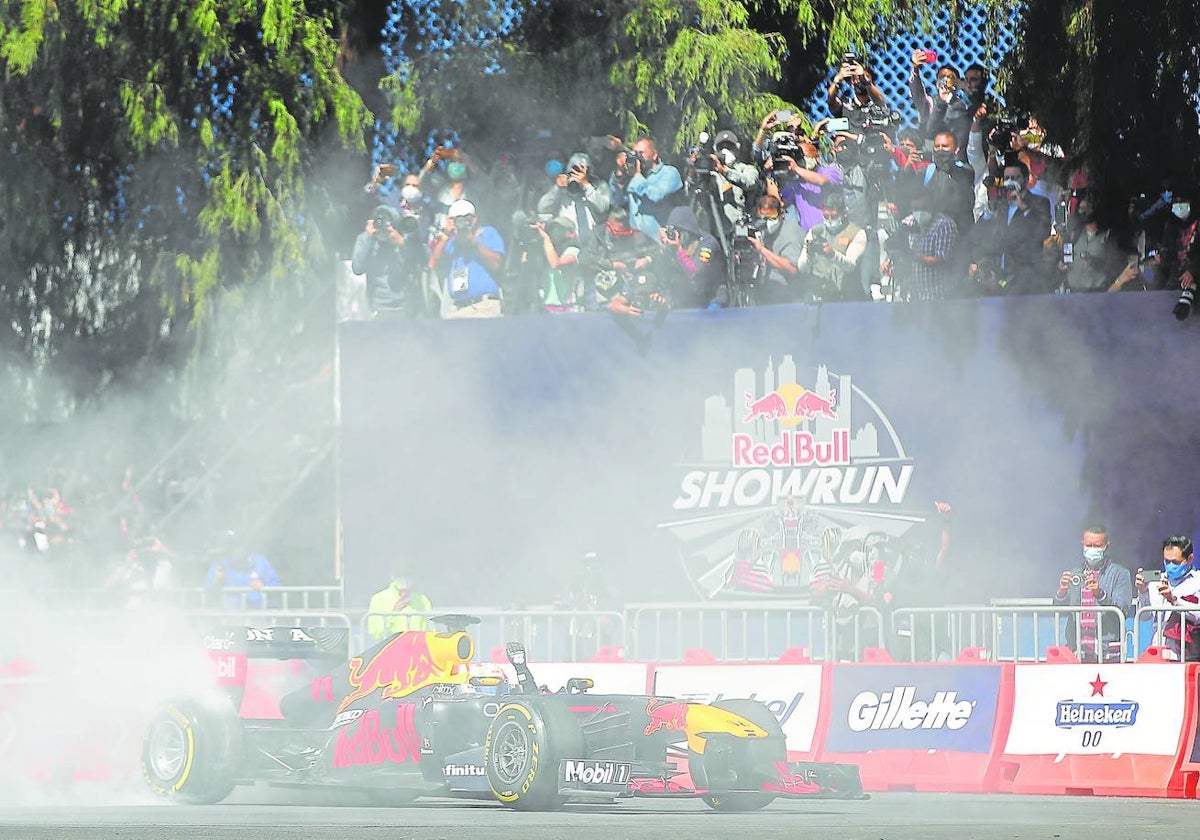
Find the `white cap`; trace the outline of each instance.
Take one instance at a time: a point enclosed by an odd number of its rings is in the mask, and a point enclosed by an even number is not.
[[[476,208],[471,202],[464,199],[457,199],[450,206],[447,215],[451,218],[476,215]]]

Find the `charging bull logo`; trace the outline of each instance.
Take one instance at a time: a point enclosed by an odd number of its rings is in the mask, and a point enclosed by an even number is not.
[[[422,687],[433,683],[453,680],[454,667],[470,660],[473,645],[466,633],[436,634],[415,631],[401,633],[387,642],[367,662],[361,655],[350,659],[348,681],[353,690],[343,698],[338,708],[339,713],[355,702],[381,689],[383,700],[405,696]]]
[[[651,735],[660,730],[673,731],[686,731],[687,717],[689,704],[685,702],[674,702],[651,699],[648,704],[646,710],[650,720],[644,731],[644,735]]]

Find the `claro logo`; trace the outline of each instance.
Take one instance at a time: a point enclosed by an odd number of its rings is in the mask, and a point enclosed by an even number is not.
[[[861,732],[870,730],[961,729],[967,724],[975,706],[975,701],[957,700],[957,691],[938,691],[929,702],[915,699],[916,691],[915,686],[898,686],[880,695],[870,691],[859,692],[850,703],[848,714],[848,725],[851,730]]]

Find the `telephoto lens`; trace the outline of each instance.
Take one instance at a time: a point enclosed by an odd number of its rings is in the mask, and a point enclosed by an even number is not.
[[[1178,301],[1175,305],[1173,311],[1175,318],[1181,321],[1186,319],[1191,313],[1194,305],[1194,301],[1196,286],[1192,286],[1183,290]]]

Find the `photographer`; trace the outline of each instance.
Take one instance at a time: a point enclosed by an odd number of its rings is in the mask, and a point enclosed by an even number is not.
[[[1049,293],[1051,286],[1042,268],[1043,243],[1050,231],[1050,204],[1046,199],[1032,194],[1028,188],[1029,172],[1023,163],[1016,161],[1005,165],[999,203],[995,217],[977,224],[976,249],[971,256],[969,276],[975,278],[981,262],[989,261],[997,267],[996,285],[999,292],[1005,294]]]
[[[867,299],[858,274],[859,261],[866,249],[867,235],[863,228],[849,220],[844,199],[840,192],[829,192],[824,197],[824,222],[809,231],[804,241],[798,261],[798,271],[803,280],[803,300],[810,302],[857,300]]]
[[[893,264],[893,275],[897,292],[902,298],[912,301],[944,300],[957,294],[954,285],[953,256],[958,230],[953,220],[945,214],[931,210],[931,195],[926,189],[919,187],[910,196],[911,213],[901,221],[899,227],[888,240],[889,255]]]
[[[1108,555],[1109,544],[1106,526],[1092,523],[1085,528],[1082,538],[1082,562],[1063,572],[1053,601],[1054,605],[1079,607],[1118,606],[1127,616],[1131,610],[1133,587],[1129,571],[1111,560]],[[1124,637],[1123,622],[1108,614],[1101,615],[1098,627],[1095,613],[1085,612],[1068,616],[1065,638],[1066,645],[1076,649],[1081,660],[1095,662],[1115,657],[1119,660]]]
[[[668,288],[673,308],[682,309],[720,308],[728,303],[728,290],[726,286],[726,264],[716,239],[711,235],[703,232],[694,212],[686,205],[671,210],[667,225],[659,232],[664,256],[660,267]]]
[[[589,309],[602,306],[617,314],[640,315],[644,309],[666,309],[667,303],[655,262],[661,253],[657,242],[630,224],[629,212],[624,207],[614,206],[610,211],[608,220],[581,250],[578,260],[588,287]]]
[[[1163,541],[1161,571],[1148,572],[1138,568],[1135,582],[1139,607],[1192,605],[1196,608],[1180,612],[1165,613],[1165,622],[1159,617],[1161,625],[1156,635],[1159,642],[1171,650],[1177,660],[1182,657],[1183,661],[1200,661],[1200,572],[1192,568],[1194,556],[1192,540],[1183,534],[1169,537]]]
[[[420,220],[386,205],[379,205],[366,222],[365,230],[356,238],[351,261],[351,270],[356,275],[365,275],[368,306],[373,318],[414,317],[423,313],[425,306],[422,286],[424,251],[418,232]]]
[[[746,209],[747,195],[757,194],[762,185],[758,167],[741,159],[742,145],[736,134],[729,130],[722,130],[710,141],[706,133],[701,135],[700,142],[689,157],[688,180],[691,192],[698,200],[692,210],[699,216],[711,216],[713,212],[706,198],[711,196],[723,217],[712,221],[712,225],[723,224],[727,231]]]
[[[677,168],[661,161],[655,142],[646,136],[638,140],[631,149],[622,148],[618,139],[614,138],[617,154],[616,167],[611,179],[612,206],[627,206],[631,225],[656,241],[659,229],[665,221],[670,210],[684,200],[682,178]]]
[[[886,105],[885,98],[881,90],[874,84],[872,75],[862,60],[854,52],[849,52],[844,55],[841,63],[827,90],[827,103],[830,113],[836,118],[844,117],[849,120],[850,128],[862,129],[867,121],[867,110],[872,105]],[[843,84],[849,84],[849,96],[843,100],[839,94]]]
[[[755,225],[749,228],[745,237],[734,240],[733,248],[752,248],[751,254],[760,262],[762,270],[758,285],[761,290],[761,303],[785,303],[795,300],[797,292],[795,284],[800,272],[799,263],[805,234],[796,220],[784,213],[782,201],[777,197],[769,194],[758,197],[755,209]]]
[[[567,171],[558,175],[553,186],[539,198],[537,210],[540,215],[565,217],[575,223],[579,242],[586,243],[609,211],[611,198],[608,184],[595,178],[591,170],[589,157],[583,153],[575,153],[569,158]]]
[[[583,299],[581,276],[579,264],[580,245],[573,220],[564,215],[549,222],[536,222],[531,225],[540,238],[545,262],[542,271],[543,279],[538,288],[538,296],[541,309],[546,312],[568,312],[581,310]]]
[[[839,167],[821,164],[819,151],[811,141],[789,132],[777,132],[764,144],[765,166],[769,178],[768,193],[775,191],[785,207],[794,207],[800,228],[806,232],[823,221],[821,196],[826,186],[841,187],[843,175]]]
[[[488,226],[477,227],[477,214],[473,203],[459,199],[449,206],[444,228],[434,241],[429,267],[441,278],[441,291],[446,297],[448,308],[444,313],[445,318],[477,318],[498,317],[502,315],[501,296],[498,278],[505,251],[504,241],[496,228]]]

